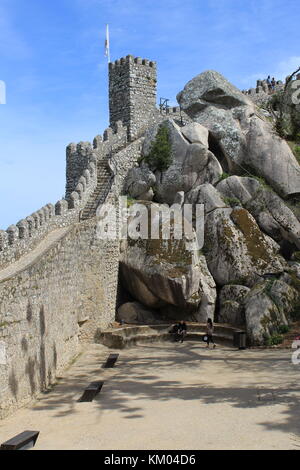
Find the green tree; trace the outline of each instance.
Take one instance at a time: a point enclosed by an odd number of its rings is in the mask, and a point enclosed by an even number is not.
[[[168,128],[162,125],[159,129],[154,142],[151,147],[149,155],[145,159],[146,161],[152,169],[162,171],[166,170],[172,163],[172,152],[171,145]]]

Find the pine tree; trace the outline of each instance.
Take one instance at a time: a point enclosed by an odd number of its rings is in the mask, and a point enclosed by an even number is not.
[[[150,167],[154,170],[164,171],[170,166],[172,162],[171,145],[169,135],[169,131],[167,127],[163,126],[159,128],[155,141],[152,145],[149,155],[146,160]]]

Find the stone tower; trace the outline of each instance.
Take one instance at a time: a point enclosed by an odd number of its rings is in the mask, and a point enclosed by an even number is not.
[[[156,88],[157,78],[156,63],[145,59],[138,58],[128,55],[126,58],[122,58],[114,62],[109,64],[109,99],[110,127],[114,128],[118,120],[122,121],[123,125],[128,127],[128,137],[131,142],[141,135],[145,129],[154,120],[158,113],[156,106]]]

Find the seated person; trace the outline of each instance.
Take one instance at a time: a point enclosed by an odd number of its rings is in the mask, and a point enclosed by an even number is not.
[[[178,333],[180,325],[179,323],[175,324],[174,324],[169,331],[169,334],[173,335],[175,341],[178,341]]]

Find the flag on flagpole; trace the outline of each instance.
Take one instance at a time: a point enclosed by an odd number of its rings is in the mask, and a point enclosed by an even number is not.
[[[109,26],[107,23],[106,27],[106,31],[105,48],[105,55],[108,59],[109,64],[110,62],[110,49],[109,32]]]

